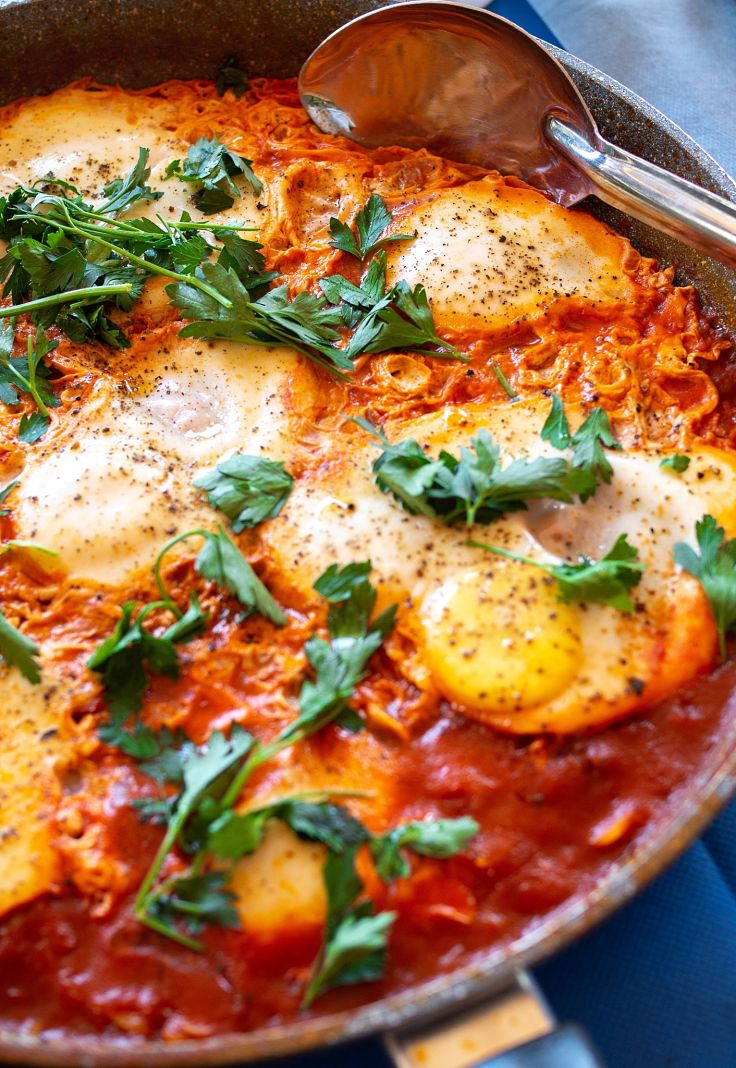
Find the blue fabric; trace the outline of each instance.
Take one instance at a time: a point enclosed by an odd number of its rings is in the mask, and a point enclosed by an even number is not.
[[[736,1068],[736,807],[735,803],[716,822],[706,835],[635,901],[587,937],[539,968],[536,976],[560,1020],[574,1020],[586,1027],[599,1047],[609,1068]],[[524,0],[496,0],[491,9],[545,40],[560,43],[537,12],[554,13],[554,26],[564,45],[576,51],[565,35],[566,15],[575,10],[575,33],[581,32],[577,15],[589,6],[589,0],[534,0],[537,11]],[[288,1068],[386,1068],[389,1063],[376,1042],[366,1042],[331,1052],[322,1052],[288,1061]],[[731,0],[659,0],[653,8],[663,20],[669,6],[681,16],[689,6],[702,31],[715,7],[732,4],[732,18],[736,27],[736,4]],[[709,134],[716,134],[706,147],[728,167],[736,157],[736,128],[729,117],[728,142],[718,139],[715,122],[705,122]],[[601,62],[608,72],[647,95],[632,78]],[[670,108],[666,96],[652,101],[677,120],[676,100]],[[733,96],[724,107],[711,98],[713,115],[733,111]],[[707,141],[693,121],[685,125],[697,140]],[[618,0],[608,0],[608,22],[614,22]],[[687,63],[707,64],[707,57],[690,52]],[[672,63],[672,69],[679,79],[684,65]],[[641,1],[640,8],[653,11],[651,0]],[[608,31],[598,35],[602,46]],[[582,55],[595,64],[595,55]],[[595,0],[601,9],[606,0]]]

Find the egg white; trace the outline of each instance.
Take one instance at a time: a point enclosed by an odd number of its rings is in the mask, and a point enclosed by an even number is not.
[[[61,877],[60,863],[54,845],[53,814],[61,794],[59,774],[65,758],[69,756],[69,738],[65,735],[62,715],[67,687],[46,672],[39,684],[31,684],[15,669],[0,664],[0,692],[2,696],[2,716],[0,720],[0,905],[0,915],[53,888]]]
[[[708,448],[692,454],[690,469],[682,476],[669,476],[659,466],[663,453],[654,449],[608,454],[615,474],[585,505],[536,502],[528,511],[509,514],[493,524],[466,528],[407,513],[391,495],[379,492],[370,468],[378,450],[353,434],[327,469],[323,462],[297,484],[284,510],[263,534],[283,568],[306,594],[328,560],[344,564],[369,557],[382,602],[400,602],[399,625],[415,637],[417,659],[437,689],[467,715],[511,732],[572,731],[600,724],[649,705],[674,690],[712,661],[715,645],[714,623],[699,583],[674,565],[671,549],[677,540],[692,542],[695,522],[708,511],[733,528],[733,513],[724,514],[723,502],[735,499],[736,471],[731,456]],[[503,463],[514,457],[561,456],[538,435],[549,407],[547,402],[451,409],[387,426],[390,441],[413,436],[434,455],[442,448],[456,454],[482,426],[489,430],[501,447]],[[472,538],[546,563],[601,557],[625,532],[647,567],[633,595],[638,610],[627,615],[608,605],[559,605],[554,583],[529,565],[506,560],[466,544]]]
[[[197,474],[234,452],[286,457],[292,446],[287,408],[295,395],[303,413],[310,409],[310,375],[298,378],[296,353],[287,349],[243,345],[235,342],[187,340],[165,336],[160,345],[116,356],[115,373],[101,379],[91,400],[66,424],[61,435],[39,443],[28,453],[26,467],[20,474],[13,515],[20,538],[33,540],[57,551],[70,576],[114,584],[126,582],[138,568],[150,566],[163,543],[173,535],[217,520],[204,494],[192,485]],[[292,390],[295,379],[302,382],[301,389]]]
[[[629,262],[637,259],[629,244],[590,216],[566,210],[532,189],[490,177],[434,193],[401,218],[400,232],[415,235],[412,241],[394,243],[388,247],[388,284],[404,279],[413,286],[421,282],[426,287],[437,326],[472,330],[475,334],[506,327],[523,318],[536,319],[562,297],[575,296],[591,302],[627,302],[633,294]]]
[[[131,95],[119,96],[71,87],[53,94],[24,101],[15,115],[5,124],[0,142],[0,193],[6,194],[20,183],[31,184],[52,175],[76,185],[86,198],[100,192],[105,184],[126,174],[137,160],[139,147],[150,148],[149,166],[165,163],[180,154],[183,143],[165,128],[170,106],[164,99],[152,107],[151,102]]]

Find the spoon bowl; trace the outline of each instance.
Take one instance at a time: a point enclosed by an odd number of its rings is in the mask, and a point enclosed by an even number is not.
[[[736,206],[603,140],[583,99],[560,63],[533,37],[505,19],[486,11],[443,0],[419,0],[381,8],[352,20],[325,39],[304,64],[298,83],[303,104],[318,127],[371,147],[395,144],[426,149],[445,157],[518,176],[568,208],[593,192],[609,203],[736,268]]]

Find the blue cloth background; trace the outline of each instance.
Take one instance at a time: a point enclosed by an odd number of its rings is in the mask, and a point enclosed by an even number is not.
[[[692,849],[626,908],[580,942],[538,968],[536,976],[560,1020],[576,1020],[590,1031],[610,1068],[736,1068],[736,805],[732,805]],[[736,0],[531,0],[496,0],[491,9],[547,40],[568,48],[644,95],[694,136],[731,172],[736,172]],[[386,1068],[389,1064],[376,1042],[364,1042],[331,1053],[322,1052],[288,1061],[284,1068]],[[724,79],[733,84],[734,92],[724,92]],[[722,62],[727,49],[731,60]]]

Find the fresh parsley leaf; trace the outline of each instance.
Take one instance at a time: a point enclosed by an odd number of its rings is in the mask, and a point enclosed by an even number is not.
[[[86,343],[96,339],[113,348],[120,349],[130,348],[130,342],[122,330],[105,313],[101,303],[94,306],[83,307],[76,304],[72,309],[61,308],[56,315],[56,324],[70,339],[79,343]]]
[[[288,800],[277,807],[276,816],[285,822],[298,837],[311,841],[319,842],[335,853],[341,853],[346,849],[360,844],[368,840],[370,836],[361,822],[351,815],[345,807],[328,802],[314,803],[297,800]]]
[[[541,438],[550,442],[555,449],[562,450],[569,448],[572,440],[569,425],[561,397],[557,394],[552,394],[552,402],[550,411],[541,431]]]
[[[188,931],[196,934],[207,924],[216,924],[230,928],[239,928],[239,918],[235,907],[236,895],[226,888],[229,873],[217,870],[203,874],[178,878],[167,884],[165,890],[156,896],[149,907],[149,916],[167,926],[180,921]]]
[[[626,534],[621,534],[607,554],[597,561],[584,557],[576,564],[565,563],[554,565],[535,560],[509,551],[505,549],[471,540],[469,544],[536,567],[548,573],[557,581],[559,599],[564,602],[587,603],[609,605],[623,612],[631,612],[635,607],[628,593],[640,582],[646,564],[638,560],[638,550],[628,542]]]
[[[405,234],[384,235],[392,217],[381,197],[376,194],[372,194],[362,209],[357,213],[355,221],[357,232],[357,240],[350,227],[335,217],[330,219],[329,227],[332,238],[330,245],[347,253],[363,261],[380,247],[388,242],[412,240],[414,236]]]
[[[331,605],[328,615],[329,641],[313,635],[304,646],[307,658],[315,673],[314,681],[305,679],[300,693],[298,718],[280,733],[277,742],[292,744],[340,717],[350,708],[347,704],[363,674],[366,664],[393,627],[395,612],[394,605],[370,623],[377,593],[367,577],[366,565],[350,565],[341,570],[332,565],[317,581],[315,589],[326,592]]]
[[[491,522],[508,512],[526,509],[526,501],[546,498],[571,503],[575,495],[582,495],[589,487],[589,474],[584,470],[570,465],[565,460],[542,457],[532,460],[516,459],[504,467],[500,467],[498,446],[484,428],[471,441],[471,449],[461,448],[459,459],[444,450],[436,461],[431,459],[413,438],[392,444],[368,422],[357,417],[356,422],[381,443],[383,450],[373,466],[377,485],[385,492],[390,492],[409,512],[443,520],[447,525],[462,520],[468,525]]]
[[[726,635],[736,629],[736,539],[726,540],[724,530],[711,515],[706,514],[696,523],[695,532],[699,553],[686,543],[678,542],[674,547],[674,558],[677,564],[699,580],[706,594],[712,610],[718,633],[721,658],[726,660]]]
[[[340,336],[335,328],[339,323],[339,314],[322,299],[306,292],[298,292],[293,300],[289,300],[286,285],[271,290],[254,303],[254,307],[260,319],[256,329],[256,336],[264,335],[262,340],[267,340],[274,327],[281,330],[282,341],[285,337],[287,342],[293,338],[328,356],[335,366],[352,370],[352,361],[340,350],[330,344]]]
[[[683,454],[674,453],[663,458],[660,463],[660,468],[668,469],[678,474],[684,473],[690,465],[691,461],[691,457]]]
[[[244,758],[252,749],[253,737],[236,723],[228,740],[222,732],[214,731],[208,742],[197,750],[183,765],[183,789],[176,801],[177,816],[180,821],[183,813],[190,815],[205,796],[220,797],[225,791],[228,783]]]
[[[253,737],[235,724],[228,740],[218,731],[213,732],[208,742],[187,759],[182,768],[183,789],[171,803],[171,814],[161,846],[139,890],[134,908],[137,917],[144,923],[190,948],[201,950],[203,946],[176,925],[181,916],[192,918],[184,926],[195,931],[208,919],[219,923],[234,921],[232,914],[227,914],[227,901],[233,901],[230,892],[222,892],[217,905],[210,897],[206,903],[198,897],[190,903],[201,907],[192,909],[182,908],[181,902],[189,901],[190,890],[184,893],[176,892],[178,900],[173,909],[170,899],[170,883],[157,888],[155,884],[167,855],[177,844],[189,852],[198,852],[206,838],[213,820],[220,814],[220,802],[245,762],[253,746]],[[228,873],[218,872],[218,882],[205,884],[208,890],[222,890]],[[198,878],[200,873],[192,873],[192,878]]]
[[[291,798],[287,798],[260,809],[241,814],[230,809],[212,825],[207,842],[207,850],[221,859],[237,860],[255,851],[262,841],[266,825],[270,819],[278,819],[287,824],[300,838],[321,843],[334,852],[341,853],[347,848],[368,841],[369,835],[364,826],[343,807],[326,802],[315,803]]]
[[[121,717],[114,717],[101,725],[98,732],[100,738],[106,745],[116,748],[137,760],[144,760],[157,757],[158,752],[158,746],[155,733],[137,719],[129,730],[125,728],[125,720]]]
[[[283,625],[287,622],[285,615],[235,544],[230,540],[221,526],[217,534],[206,533],[204,544],[195,561],[196,570],[204,577],[213,581],[233,594],[244,607],[251,611],[256,611],[270,621],[278,625]]]
[[[410,866],[403,852],[407,849],[421,855],[443,859],[450,857],[462,851],[479,830],[479,824],[468,816],[455,819],[423,820],[401,825],[383,835],[375,837],[370,841],[370,849],[377,872],[384,881],[389,882],[396,878],[406,878],[410,873]]]
[[[560,599],[566,602],[589,603],[610,605],[624,612],[633,611],[634,605],[628,593],[640,582],[645,565],[639,561],[637,549],[628,542],[626,534],[622,534],[607,553],[596,562],[584,557],[579,564],[562,564],[553,566],[549,571],[557,579]]]
[[[194,485],[206,491],[210,505],[222,511],[230,520],[235,533],[255,526],[267,519],[278,515],[287,500],[293,484],[293,477],[285,470],[284,463],[256,456],[237,454],[218,463],[216,468],[195,479]]]
[[[373,308],[385,297],[386,253],[380,250],[372,259],[366,273],[358,287],[343,275],[335,274],[322,278],[318,283],[328,301],[334,305],[339,304],[341,300],[355,308],[367,310]]]
[[[103,194],[107,199],[99,209],[100,214],[111,215],[116,215],[139,202],[160,199],[164,193],[152,190],[146,183],[150,176],[150,169],[147,165],[150,153],[149,149],[141,147],[136,163],[129,173],[123,178],[114,180],[104,187]]]
[[[74,288],[82,283],[86,266],[85,259],[79,249],[68,241],[60,232],[49,234],[45,243],[30,237],[16,239],[9,247],[8,254],[20,264],[29,281],[32,296],[37,297]],[[62,240],[55,240],[56,236]]]
[[[0,400],[11,405],[19,403],[18,390],[28,393],[37,405],[39,410],[30,414],[24,413],[21,417],[19,428],[19,439],[29,444],[41,438],[50,425],[49,408],[58,406],[60,402],[50,389],[49,370],[42,361],[59,344],[49,340],[44,331],[37,329],[35,342],[28,336],[27,357],[12,357],[14,330],[12,323],[4,319],[0,331]]]
[[[320,366],[336,373],[353,368],[352,360],[333,343],[340,337],[335,327],[341,323],[339,310],[330,306],[322,299],[304,292],[298,294],[293,301],[289,301],[286,286],[276,287],[254,302],[235,271],[217,263],[204,263],[196,274],[206,285],[230,301],[229,308],[194,284],[197,279],[173,284],[166,287],[172,303],[186,318],[194,320],[180,331],[180,336],[221,338],[272,345],[287,345],[303,353]]]
[[[86,663],[89,668],[102,674],[102,680],[113,725],[121,728],[129,716],[141,710],[150,672],[176,678],[179,672],[179,664],[175,644],[189,640],[201,632],[208,618],[201,610],[195,594],[193,595],[188,611],[160,636],[154,636],[142,625],[150,608],[143,610],[133,619],[137,604],[131,600],[122,606],[121,617],[111,635],[101,643]],[[112,731],[112,727],[104,726],[108,735],[103,739],[119,746],[121,734]]]
[[[27,444],[32,444],[39,440],[45,434],[49,427],[50,423],[50,419],[39,412],[23,413],[20,420],[18,434],[19,440]]]
[[[170,783],[178,785],[182,783],[184,768],[189,760],[196,754],[196,747],[190,738],[181,730],[171,731],[164,726],[157,732],[151,732],[155,740],[156,751],[142,759],[139,765],[140,771],[161,783]]]
[[[388,934],[396,918],[396,913],[387,911],[372,915],[371,906],[367,904],[347,914],[338,922],[325,946],[318,965],[305,993],[304,1004],[309,1007],[315,999],[334,987],[362,982],[374,981],[382,976],[385,968]]]
[[[261,243],[241,238],[236,234],[224,232],[220,236],[222,247],[217,263],[224,268],[232,270],[248,291],[258,295],[267,284],[278,276],[275,271],[267,271]]]
[[[253,853],[263,841],[266,825],[273,815],[273,810],[270,806],[263,809],[246,813],[239,813],[229,809],[212,824],[207,838],[206,849],[217,858],[235,861]]]
[[[235,153],[220,142],[215,134],[211,139],[202,137],[190,147],[183,162],[175,160],[166,168],[166,177],[175,177],[185,182],[198,184],[202,187],[195,195],[196,206],[206,215],[228,209],[241,194],[233,179],[237,176],[243,176],[257,195],[261,192],[262,184],[251,169],[252,161]]]
[[[363,345],[362,352],[379,353],[393,349],[425,351],[429,346],[433,355],[456,359],[466,362],[468,358],[459,353],[456,348],[438,336],[424,286],[418,283],[412,290],[405,281],[399,281],[391,291],[391,303],[377,311],[375,322],[376,332],[372,339]],[[351,354],[356,355],[357,342],[354,336],[350,348]]]
[[[247,91],[248,85],[246,74],[238,66],[238,59],[237,55],[231,55],[224,60],[216,76],[215,84],[218,95],[223,96],[227,90],[231,90],[237,100]]]
[[[322,279],[319,283],[328,301],[334,305],[344,302],[341,311],[343,326],[356,327],[346,351],[351,358],[364,353],[381,352],[393,349],[426,352],[433,355],[466,360],[454,347],[438,337],[424,288],[419,284],[413,290],[402,280],[385,293],[386,253],[380,250],[372,260],[366,274],[358,287],[339,273]]]
[[[612,480],[613,470],[604,450],[604,446],[611,449],[621,450],[614,436],[606,412],[600,407],[593,408],[576,432],[571,435],[561,398],[555,393],[552,397],[552,407],[541,432],[541,437],[559,449],[573,448],[572,465],[588,474],[590,482],[589,488],[580,493],[580,499],[583,503],[594,494],[598,479],[608,484]]]
[[[198,233],[173,243],[170,252],[173,265],[177,271],[186,275],[193,275],[204,260],[208,258],[212,250],[207,241]]]
[[[12,491],[18,484],[18,480],[14,480],[7,484],[0,492],[0,504],[4,503],[7,498]],[[1,508],[0,511],[0,517],[8,515],[9,513],[8,509]]]
[[[39,684],[41,680],[40,670],[38,662],[39,650],[37,646],[19,630],[10,624],[4,614],[0,610],[0,655],[7,664],[18,668],[24,677],[33,684]]]
[[[192,320],[204,320],[192,323],[181,331],[181,336],[206,336],[238,339],[245,336],[257,326],[256,314],[252,310],[250,295],[236,273],[217,263],[203,263],[196,276],[185,281],[171,284],[166,287],[172,305],[180,310],[183,316]],[[199,277],[211,288],[212,292],[204,291],[195,284]],[[214,297],[215,291],[231,303],[228,307]]]
[[[621,447],[614,438],[606,412],[601,408],[594,408],[589,414],[579,428],[573,435],[571,441],[573,448],[573,465],[588,471],[606,483],[611,483],[613,470],[605,454],[603,446],[620,451]]]
[[[122,723],[132,714],[139,712],[143,703],[143,695],[148,684],[148,670],[174,678],[178,676],[179,669],[178,658],[173,643],[164,637],[156,637],[143,627],[141,614],[134,620],[135,602],[129,601],[122,606],[121,617],[111,635],[101,643],[87,662],[89,669],[102,673],[102,680],[112,720]]]
[[[328,601],[336,603],[350,599],[356,589],[364,586],[372,568],[370,561],[355,562],[340,568],[337,564],[330,565],[315,582],[314,589]]]

